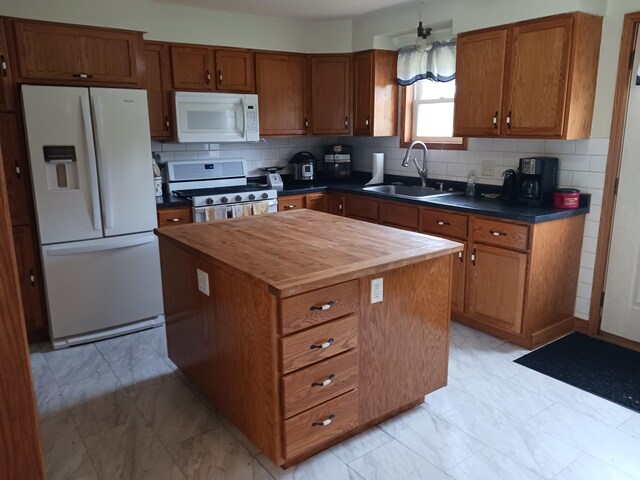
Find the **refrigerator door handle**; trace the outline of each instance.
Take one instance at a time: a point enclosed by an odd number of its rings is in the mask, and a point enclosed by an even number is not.
[[[86,138],[89,161],[88,162],[89,179],[91,198],[91,204],[94,230],[97,231],[101,230],[100,206],[98,185],[96,156],[91,121],[91,115],[88,97],[80,95],[83,125]]]
[[[111,196],[110,181],[108,171],[104,164],[106,160],[102,143],[104,138],[103,117],[103,109],[101,96],[91,96],[92,103],[94,108],[95,124],[97,132],[97,137],[96,141],[98,154],[98,165],[101,182],[101,188],[103,203],[103,208],[105,219],[105,229],[112,229],[114,225],[113,212]]]
[[[132,247],[151,243],[155,241],[155,237],[153,233],[142,236],[135,236],[113,237],[108,239],[96,241],[90,241],[91,245],[67,245],[51,246],[45,247],[45,254],[48,256],[61,256],[82,254],[105,251]]]

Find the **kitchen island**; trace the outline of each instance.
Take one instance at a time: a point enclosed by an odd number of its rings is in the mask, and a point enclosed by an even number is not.
[[[451,281],[453,256],[462,250],[462,243],[308,210],[301,210],[211,223],[203,223],[156,230],[159,237],[169,357],[210,402],[275,463],[286,467],[424,401],[425,395],[446,385],[449,337]]]

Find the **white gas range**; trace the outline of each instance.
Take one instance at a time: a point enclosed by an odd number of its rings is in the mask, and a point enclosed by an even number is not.
[[[202,160],[167,162],[166,175],[168,190],[171,195],[190,200],[192,204],[193,222],[215,221],[244,216],[276,212],[278,203],[277,198],[277,191],[261,185],[248,183],[246,173],[246,162],[242,159],[218,159],[214,160]]]

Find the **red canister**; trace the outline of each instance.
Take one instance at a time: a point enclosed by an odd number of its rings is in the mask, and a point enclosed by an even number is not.
[[[577,189],[565,188],[555,190],[554,195],[554,199],[553,204],[554,208],[575,209],[579,207],[580,191]]]

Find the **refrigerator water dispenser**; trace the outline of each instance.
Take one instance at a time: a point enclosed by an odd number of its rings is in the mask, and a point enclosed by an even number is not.
[[[43,146],[44,159],[46,163],[46,169],[47,185],[49,190],[75,190],[79,188],[78,181],[78,169],[75,148],[75,146]]]

